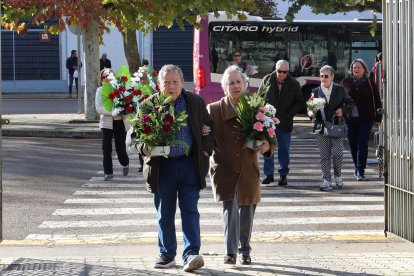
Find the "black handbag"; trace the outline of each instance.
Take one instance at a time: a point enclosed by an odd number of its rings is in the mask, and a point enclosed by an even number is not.
[[[321,135],[333,138],[342,138],[346,136],[347,132],[347,127],[344,118],[339,116],[335,115],[332,117],[331,121],[327,121],[325,115],[324,109],[322,107],[321,111],[321,115],[323,120],[323,134]],[[334,119],[337,118],[337,120]]]

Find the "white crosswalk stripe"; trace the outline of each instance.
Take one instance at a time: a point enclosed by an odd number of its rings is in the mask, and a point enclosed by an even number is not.
[[[308,139],[292,139],[291,169],[288,187],[279,187],[276,182],[271,185],[262,185],[262,201],[258,205],[254,222],[254,237],[258,239],[288,237],[360,236],[383,235],[384,213],[383,197],[384,189],[382,181],[377,179],[375,167],[366,168],[366,176],[377,180],[358,183],[353,176],[353,166],[349,152],[345,151],[343,169],[344,189],[335,189],[328,193],[319,191],[322,175],[319,162],[319,151],[314,140]],[[50,219],[40,224],[38,231],[27,236],[26,240],[62,241],[66,240],[70,241],[77,240],[106,241],[124,239],[157,238],[156,217],[152,195],[146,191],[146,185],[141,173],[134,171],[132,166],[138,164],[137,155],[131,155],[131,175],[126,178],[116,174],[112,182],[103,182],[102,171],[92,178],[64,201],[64,205],[51,214]],[[199,207],[202,237],[223,237],[221,217],[221,204],[214,201],[211,188],[211,181],[207,178],[207,188],[200,192]],[[176,224],[177,228],[177,236],[182,237],[180,214],[177,206]],[[258,161],[263,167],[263,157]],[[120,171],[120,166],[115,166],[115,171]]]

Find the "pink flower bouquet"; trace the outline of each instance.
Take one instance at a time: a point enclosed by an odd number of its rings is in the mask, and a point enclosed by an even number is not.
[[[261,141],[267,140],[271,144],[276,144],[276,131],[275,133],[276,125],[280,122],[275,118],[276,110],[272,105],[266,103],[266,93],[257,94],[259,93],[245,93],[240,99],[236,108],[237,112],[237,117],[238,127],[241,129],[246,140],[246,146],[253,149],[257,147]]]

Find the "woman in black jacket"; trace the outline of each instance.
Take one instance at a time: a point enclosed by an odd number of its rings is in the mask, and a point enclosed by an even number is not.
[[[355,176],[358,181],[362,181],[366,180],[364,174],[366,166],[368,154],[368,143],[371,131],[373,126],[379,127],[382,119],[381,113],[378,113],[378,109],[382,108],[382,105],[377,86],[373,81],[369,79],[369,72],[366,63],[361,59],[355,59],[350,66],[349,75],[341,83],[344,87],[355,103],[355,105],[347,121],[348,129],[348,138],[352,156],[355,167]]]
[[[316,138],[320,151],[321,161],[321,167],[323,174],[323,178],[324,182],[320,185],[320,190],[325,191],[332,190],[331,165],[331,157],[333,158],[334,176],[334,182],[338,188],[342,188],[343,182],[341,175],[343,148],[343,137],[336,138],[325,136],[323,126],[324,124],[320,109],[314,115],[311,111],[307,113],[311,117],[315,117],[315,124],[314,131],[317,135]],[[326,103],[323,108],[326,121],[332,121],[334,116],[343,117],[351,111],[353,106],[353,101],[343,87],[340,85],[333,83],[334,75],[334,68],[328,65],[324,65],[320,70],[321,85],[318,87],[312,90],[313,96],[315,98],[324,98]]]

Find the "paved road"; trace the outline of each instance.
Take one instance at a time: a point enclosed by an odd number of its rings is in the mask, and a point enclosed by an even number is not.
[[[155,213],[151,195],[145,191],[145,185],[141,174],[137,172],[137,155],[131,156],[131,174],[127,177],[120,176],[121,169],[119,165],[115,165],[115,177],[113,181],[103,182],[100,162],[99,141],[60,140],[26,141],[22,139],[19,146],[28,148],[39,147],[35,153],[31,151],[30,155],[36,158],[38,174],[34,179],[34,171],[29,172],[24,164],[21,168],[14,154],[10,153],[5,155],[5,206],[6,214],[5,219],[6,239],[25,239],[29,241],[43,241],[64,242],[69,240],[81,243],[87,241],[111,242],[116,241],[156,241]],[[331,192],[320,192],[318,188],[321,182],[318,150],[313,139],[293,139],[292,144],[292,164],[288,187],[284,188],[276,186],[263,187],[262,192],[263,198],[257,209],[254,227],[254,240],[275,241],[279,240],[340,239],[360,239],[382,238],[384,214],[383,207],[383,186],[381,181],[377,179],[374,168],[369,168],[366,175],[373,180],[365,182],[356,182],[353,177],[353,167],[349,152],[345,151],[343,171],[345,185],[343,189],[335,189]],[[217,242],[222,241],[222,226],[220,214],[221,205],[214,202],[210,186],[201,193],[200,206],[202,235],[205,240]],[[24,215],[20,218],[12,218],[11,210],[16,207],[6,205],[16,197],[24,201],[27,212],[32,209],[31,204],[35,201],[35,215]],[[10,178],[14,176],[22,177],[21,184],[24,188],[10,188]],[[16,223],[23,223],[32,225],[19,233],[12,230]],[[48,160],[43,160],[41,149],[46,146],[51,147],[48,153],[54,155]],[[30,195],[36,190],[34,184],[42,187],[36,194]],[[41,177],[46,177],[46,183],[39,184]],[[11,140],[6,140],[6,149],[10,147]],[[64,174],[65,178],[58,178],[58,174]],[[179,212],[176,219],[179,226]],[[45,201],[52,203],[43,205]]]
[[[77,113],[77,99],[69,99],[63,98],[53,99],[30,99],[24,100],[19,98],[17,99],[2,99],[2,114],[52,114],[73,113]]]

